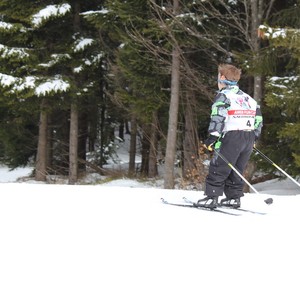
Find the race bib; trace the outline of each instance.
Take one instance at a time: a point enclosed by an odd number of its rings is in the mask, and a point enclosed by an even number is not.
[[[223,131],[242,130],[254,130],[255,117],[256,113],[256,108],[257,104],[255,100],[245,93],[239,94],[230,93],[226,93],[226,97],[230,99],[231,103],[230,107],[228,109],[228,114],[227,118],[225,122],[225,127]]]

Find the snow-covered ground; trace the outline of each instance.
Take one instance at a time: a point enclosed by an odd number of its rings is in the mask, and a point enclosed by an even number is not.
[[[228,299],[232,300],[275,299],[299,300],[300,296],[299,284],[300,256],[299,230],[300,226],[300,188],[289,180],[279,182],[273,181],[255,186],[261,194],[246,194],[242,201],[242,208],[267,213],[263,215],[242,212],[240,216],[233,216],[207,211],[163,205],[159,198],[179,200],[184,196],[194,200],[203,196],[202,192],[178,190],[164,190],[145,183],[124,179],[100,185],[65,185],[35,184],[31,182],[15,182],[18,177],[30,175],[31,169],[19,169],[11,172],[4,168],[0,170],[1,197],[0,202],[0,300],[78,300],[118,300],[122,299],[139,300],[193,300]],[[271,196],[275,202],[269,206],[263,200]]]

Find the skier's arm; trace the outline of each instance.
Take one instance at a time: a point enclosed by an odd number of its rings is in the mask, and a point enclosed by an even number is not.
[[[228,110],[227,109],[230,105],[229,100],[223,93],[219,93],[216,97],[213,105],[212,106],[211,117],[209,126],[208,131],[209,134],[217,137],[221,136],[222,132],[223,131],[228,114]]]
[[[260,107],[258,104],[257,106],[255,120],[255,121],[254,127],[255,139],[258,140],[261,134],[261,132],[263,125],[263,119]]]

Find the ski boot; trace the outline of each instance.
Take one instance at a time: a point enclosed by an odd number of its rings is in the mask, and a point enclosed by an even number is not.
[[[209,209],[214,209],[218,207],[218,197],[216,196],[208,196],[204,198],[197,201],[198,202],[194,205],[197,207],[201,207]]]
[[[234,198],[228,199],[229,198],[221,199],[220,204],[220,206],[230,207],[232,208],[236,208],[234,209],[240,208],[241,205],[240,198],[236,197],[238,198]]]

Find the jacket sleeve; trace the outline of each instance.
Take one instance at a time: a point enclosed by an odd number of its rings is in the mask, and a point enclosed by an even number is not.
[[[260,107],[261,106],[257,105],[256,112],[254,127],[255,138],[256,140],[260,137],[262,128],[263,126],[263,119]]]
[[[215,98],[214,103],[212,106],[210,124],[209,123],[208,133],[215,136],[221,136],[222,132],[223,131],[228,114],[228,112],[227,108],[230,107],[230,103],[228,98],[222,93],[219,93]]]

